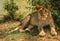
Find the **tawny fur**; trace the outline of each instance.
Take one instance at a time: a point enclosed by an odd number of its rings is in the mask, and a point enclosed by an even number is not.
[[[40,33],[39,34],[39,35],[44,36],[45,34],[44,30],[43,29],[44,26],[46,25],[50,25],[51,31],[52,36],[53,35],[57,35],[57,32],[55,31],[55,27],[53,19],[50,11],[47,9],[43,7],[38,7],[40,8],[36,7],[37,11],[32,13],[32,14],[27,15],[21,22],[22,23],[21,26],[22,30],[23,29],[25,28],[27,29],[26,30],[30,31],[30,29],[34,28],[32,27],[36,25],[37,27],[38,25],[38,29]],[[20,31],[21,31],[21,30],[20,29]],[[27,28],[26,28],[26,27],[27,27]]]

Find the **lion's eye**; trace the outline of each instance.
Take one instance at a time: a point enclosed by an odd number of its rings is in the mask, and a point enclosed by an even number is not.
[[[47,10],[44,11],[47,12]]]

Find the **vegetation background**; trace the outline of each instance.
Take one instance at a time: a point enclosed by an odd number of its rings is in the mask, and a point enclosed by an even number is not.
[[[2,5],[1,6],[2,9],[1,10],[2,14],[0,14],[1,15],[0,21],[1,20],[5,21],[4,20],[4,18],[2,16],[4,16],[8,18],[6,19],[10,19],[9,16],[13,19],[20,20],[27,15],[30,14],[35,11],[34,5],[35,6],[38,4],[46,7],[49,6],[50,6],[50,11],[52,12],[53,18],[56,24],[60,24],[59,21],[60,23],[60,0],[4,0],[0,2],[2,3],[0,4],[4,4]],[[10,16],[10,14],[11,14],[11,15]],[[13,17],[15,18],[12,18]]]

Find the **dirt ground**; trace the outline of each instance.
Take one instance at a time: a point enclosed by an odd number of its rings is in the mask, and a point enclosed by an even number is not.
[[[10,38],[11,39],[6,38],[8,39],[2,38],[0,38],[0,41],[60,41],[60,36],[55,36],[53,37],[34,37],[30,38],[26,37],[18,37],[18,39]]]
[[[21,33],[20,32],[16,34],[15,32],[14,34],[10,34],[5,37],[0,37],[0,41],[60,41],[60,31],[58,31],[58,33],[59,35],[56,36],[51,36],[51,35],[47,34],[47,36],[41,37],[37,35],[36,36],[33,36],[29,34],[26,34],[26,33]],[[16,23],[14,23],[14,26]],[[2,25],[1,27],[3,27]],[[18,24],[19,24],[19,21]],[[2,36],[0,35],[0,36]],[[11,23],[10,24],[11,24]],[[11,25],[10,25],[11,26]],[[5,28],[5,27],[4,27]]]

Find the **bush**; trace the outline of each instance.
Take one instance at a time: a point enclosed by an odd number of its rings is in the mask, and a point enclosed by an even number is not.
[[[7,10],[8,14],[5,18],[6,19],[10,19],[14,20],[14,17],[17,10],[18,10],[18,6],[15,4],[13,0],[10,0],[10,3],[5,4],[5,9]]]

